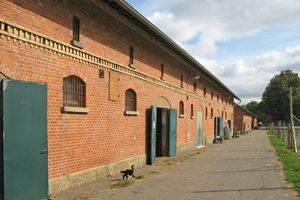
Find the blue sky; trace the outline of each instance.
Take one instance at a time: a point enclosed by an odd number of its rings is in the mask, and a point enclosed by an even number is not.
[[[263,92],[272,77],[284,70],[289,69],[296,73],[300,73],[300,1],[298,0],[227,0],[126,0],[129,4],[177,43],[233,91],[237,95],[242,99],[242,105],[252,101],[260,101]]]

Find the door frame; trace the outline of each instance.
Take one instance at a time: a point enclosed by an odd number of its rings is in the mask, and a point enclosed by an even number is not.
[[[159,106],[154,106],[152,105],[150,110],[150,114],[148,123],[150,123],[150,127],[149,134],[148,138],[149,142],[147,142],[149,146],[148,151],[149,159],[147,159],[150,165],[156,162],[156,143],[157,113],[157,109],[168,109],[167,120],[167,149],[167,155],[168,157],[176,155],[177,148],[177,109],[175,109]],[[175,126],[176,127],[175,129],[171,129]]]

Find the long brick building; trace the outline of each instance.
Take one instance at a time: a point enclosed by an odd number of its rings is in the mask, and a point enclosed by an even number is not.
[[[14,182],[18,177],[27,176],[18,185],[25,188],[26,180],[31,179],[31,186],[41,185],[40,190],[52,194],[74,187],[107,175],[118,173],[120,169],[128,168],[133,163],[136,167],[154,163],[157,157],[174,155],[204,145],[212,143],[215,137],[222,134],[225,122],[232,123],[233,117],[234,99],[239,99],[231,90],[173,41],[123,0],[0,0],[0,70],[2,81],[3,108],[2,113],[4,137],[3,144],[2,166],[3,172],[2,195],[13,195]],[[33,167],[30,160],[31,154],[36,162]],[[34,170],[35,183],[30,175]],[[21,172],[15,174],[10,169]],[[38,149],[38,144],[45,144]],[[23,172],[24,167],[29,171]],[[15,149],[20,146],[25,148]]]

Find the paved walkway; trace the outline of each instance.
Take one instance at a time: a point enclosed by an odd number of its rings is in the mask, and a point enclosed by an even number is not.
[[[100,180],[75,189],[57,195],[55,200],[80,199],[100,200],[103,199],[120,199],[124,200],[141,199],[192,199],[231,200],[241,200],[276,199],[280,200],[289,199],[298,199],[295,192],[284,182],[280,167],[280,163],[278,162],[265,130],[255,130],[247,135],[231,140],[227,140],[222,144],[214,144],[169,158],[159,159],[156,164],[151,166],[147,165],[136,169],[135,175],[143,175],[147,177],[136,181],[134,185],[128,188],[116,189],[109,189],[109,185],[121,180],[121,175],[104,178]],[[149,173],[152,171],[161,172],[157,174]]]

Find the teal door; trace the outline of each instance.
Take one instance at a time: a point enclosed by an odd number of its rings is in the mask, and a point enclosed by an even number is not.
[[[168,156],[172,156],[176,155],[177,151],[177,110],[175,109],[169,109],[169,115],[168,119],[169,129],[169,151]]]
[[[219,130],[219,135],[222,136],[223,136],[223,117],[219,117],[218,121],[219,125],[218,124]]]
[[[2,197],[6,200],[13,200],[20,199],[24,200],[45,199],[48,197],[48,176],[47,153],[47,84],[41,83],[12,80],[3,80],[1,84],[2,88],[1,93],[3,106],[1,112],[2,118],[1,123],[4,137],[0,137],[2,141],[2,152],[1,156],[2,172],[1,192]]]
[[[151,144],[150,151],[150,163],[149,163],[150,165],[154,163],[155,163],[156,159],[156,125],[157,111],[157,107],[153,106],[151,106],[151,123],[150,140],[150,146]]]
[[[197,112],[197,146],[201,146],[202,145],[203,131],[203,113],[201,112]]]

